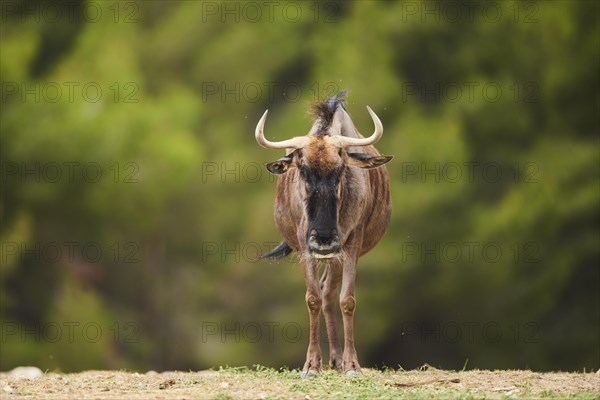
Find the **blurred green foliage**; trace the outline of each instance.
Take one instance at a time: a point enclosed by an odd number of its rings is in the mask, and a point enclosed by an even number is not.
[[[303,278],[299,267],[290,258],[275,265],[251,259],[280,240],[271,216],[275,181],[261,166],[281,155],[258,147],[252,131],[264,109],[270,108],[267,137],[281,139],[306,133],[312,123],[305,113],[309,103],[350,88],[348,108],[357,126],[367,134],[373,129],[364,105],[370,105],[382,120],[386,131],[377,148],[396,157],[389,165],[394,209],[389,231],[378,247],[360,261],[357,282],[358,307],[355,332],[362,365],[413,368],[425,363],[449,368],[511,368],[542,370],[598,369],[600,356],[599,194],[599,5],[594,2],[314,2],[32,2],[8,1],[2,3],[1,52],[2,112],[1,123],[2,186],[0,208],[2,256],[0,305],[2,330],[0,370],[26,364],[67,371],[92,368],[197,369],[221,365],[301,366],[308,340]]]

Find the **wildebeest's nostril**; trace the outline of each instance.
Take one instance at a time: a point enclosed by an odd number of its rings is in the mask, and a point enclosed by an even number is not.
[[[337,233],[335,229],[331,230],[327,229],[321,230],[312,229],[310,237],[315,239],[318,242],[322,244],[328,244],[339,240]]]
[[[308,247],[313,254],[319,258],[325,258],[332,257],[341,251],[341,246],[339,242],[339,237],[336,230],[322,230],[312,229],[307,240]]]

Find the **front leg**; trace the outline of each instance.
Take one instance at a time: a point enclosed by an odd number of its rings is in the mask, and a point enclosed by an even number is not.
[[[342,350],[338,339],[337,318],[337,289],[342,277],[342,265],[338,262],[332,262],[327,267],[321,279],[322,296],[323,302],[322,309],[325,321],[329,347],[329,362],[331,367],[340,371],[343,367],[342,358]]]
[[[302,261],[302,266],[306,283],[307,289],[305,300],[308,308],[310,325],[309,332],[309,343],[306,360],[301,376],[303,378],[314,376],[321,371],[321,354],[319,334],[319,321],[322,302],[320,285],[317,270],[317,263],[313,260]]]
[[[348,375],[359,374],[361,369],[359,364],[354,342],[353,327],[353,319],[356,306],[355,291],[356,258],[347,261],[344,265],[343,270],[342,287],[340,293],[340,305],[342,313],[344,329],[344,338],[343,371]]]

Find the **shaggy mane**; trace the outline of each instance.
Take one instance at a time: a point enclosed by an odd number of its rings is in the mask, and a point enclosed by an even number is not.
[[[335,95],[322,102],[316,103],[312,105],[311,109],[311,113],[315,119],[320,120],[320,131],[326,131],[331,124],[335,111],[340,107],[345,108],[345,104],[346,102],[345,97],[348,93],[347,91],[343,91]]]

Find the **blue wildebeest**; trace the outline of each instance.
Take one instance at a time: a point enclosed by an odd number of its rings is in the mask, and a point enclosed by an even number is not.
[[[267,140],[263,132],[268,109],[256,125],[255,138],[261,146],[271,149],[286,149],[286,156],[266,165],[271,173],[278,174],[274,215],[283,240],[275,249],[260,258],[277,259],[296,251],[303,270],[307,288],[306,296],[310,325],[310,340],[301,377],[312,376],[321,370],[321,351],[319,341],[319,322],[321,309],[323,311],[328,339],[331,366],[348,374],[360,373],[353,333],[353,318],[356,306],[355,291],[356,260],[374,247],[383,235],[389,224],[391,209],[388,174],[384,164],[391,160],[393,156],[382,156],[372,145],[381,138],[383,131],[382,123],[374,112],[367,107],[375,126],[375,132],[366,139],[358,132],[344,106],[345,91],[313,106],[315,122],[307,135],[277,142]],[[344,345],[343,354],[338,337],[336,319],[336,296],[341,282],[339,298],[344,330]],[[317,267],[325,263],[325,268],[320,279]]]

